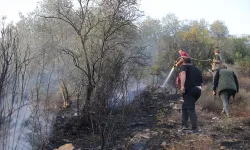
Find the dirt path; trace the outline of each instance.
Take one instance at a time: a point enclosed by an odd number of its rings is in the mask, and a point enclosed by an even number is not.
[[[190,132],[183,132],[180,130],[181,126],[180,122],[181,118],[181,112],[179,108],[181,108],[181,104],[178,103],[177,109],[173,109],[173,107],[177,107],[170,102],[175,101],[179,99],[161,98],[156,96],[161,95],[156,93],[153,97],[157,97],[158,98],[153,98],[156,105],[152,109],[157,109],[157,113],[149,114],[147,115],[151,116],[155,116],[155,123],[149,128],[146,127],[136,131],[130,140],[128,145],[130,145],[129,149],[140,150],[149,149],[181,149],[198,149],[202,150],[207,149],[230,149],[245,150],[250,149],[250,120],[243,118],[235,118],[237,117],[228,118],[219,114],[210,113],[203,110],[198,104],[197,107],[198,123],[202,132],[198,134],[190,134]],[[166,99],[170,101],[163,100]]]

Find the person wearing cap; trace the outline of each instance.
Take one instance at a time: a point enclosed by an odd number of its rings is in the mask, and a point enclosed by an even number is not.
[[[180,56],[176,61],[174,67],[180,66],[179,67],[181,68],[183,64],[183,59],[186,58],[190,58],[190,57],[185,51],[180,49],[179,51],[178,49],[178,54],[179,52]],[[175,83],[177,88],[180,89],[180,72],[176,78]]]
[[[223,63],[222,57],[221,57],[219,48],[217,46],[214,51],[214,54],[212,62],[212,67],[213,79],[215,75],[216,74],[217,70],[221,68]]]
[[[218,94],[223,103],[223,108],[222,113],[226,113],[226,114],[229,118],[229,100],[231,96],[235,97],[236,92],[239,92],[239,85],[238,80],[235,74],[232,70],[229,69],[228,70],[226,65],[223,65],[221,69],[218,69],[215,75],[213,83],[213,95],[216,95],[218,90]]]
[[[183,64],[183,58],[190,58],[190,57],[185,51],[180,49],[181,50],[178,50],[179,55],[180,53],[180,57],[176,60],[175,67],[180,66],[180,68]]]

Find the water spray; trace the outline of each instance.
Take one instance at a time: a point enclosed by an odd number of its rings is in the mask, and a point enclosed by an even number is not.
[[[170,77],[174,70],[175,66],[173,66],[170,72],[164,82],[163,85],[159,86],[162,88],[164,88]]]

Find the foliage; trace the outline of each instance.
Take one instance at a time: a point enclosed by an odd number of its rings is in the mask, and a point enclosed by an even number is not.
[[[250,56],[250,47],[248,43],[249,42],[247,38],[246,37],[243,37],[239,38],[233,38],[234,48],[233,50],[235,55],[235,59],[241,59],[245,57]]]
[[[211,41],[209,38],[209,32],[207,28],[203,24],[203,22],[198,22],[191,26],[191,28],[186,32],[182,32],[183,42],[186,48],[187,49],[189,50],[191,57],[202,60],[205,60],[210,57],[211,59]],[[209,63],[200,61],[194,61],[195,64],[203,70],[204,70],[211,66],[210,65]]]
[[[241,68],[239,72],[243,74],[241,75],[249,76],[250,70],[250,57],[245,57],[241,59],[237,59],[239,60],[237,61],[239,66],[241,67],[239,68]]]
[[[216,37],[218,39],[225,38],[229,33],[228,29],[223,21],[217,20],[213,22],[210,26],[210,28],[212,36]]]
[[[138,4],[136,0],[121,1],[121,0],[108,1],[82,0],[75,1],[71,0],[45,0],[38,4],[38,8],[27,17],[23,16],[16,26],[12,25],[5,31],[4,26],[0,36],[1,52],[1,66],[4,72],[0,72],[1,76],[0,95],[0,104],[1,108],[8,104],[9,108],[5,108],[6,112],[1,111],[0,126],[6,117],[7,125],[5,131],[7,137],[9,134],[11,120],[18,120],[11,115],[13,111],[22,104],[25,102],[35,101],[33,105],[29,105],[29,117],[24,119],[31,120],[30,130],[32,131],[29,137],[34,139],[29,139],[32,149],[43,149],[47,141],[48,132],[50,116],[49,115],[50,108],[47,104],[54,104],[55,101],[50,94],[56,94],[59,90],[59,80],[64,84],[60,87],[62,91],[62,96],[66,97],[67,105],[72,100],[77,100],[78,110],[78,115],[83,114],[88,117],[91,117],[90,112],[95,112],[94,119],[98,119],[111,105],[112,100],[126,101],[128,85],[129,80],[134,76],[139,79],[144,66],[146,66],[149,58],[144,52],[145,47],[140,42],[140,37],[135,23],[142,14],[138,9]],[[0,136],[6,139],[0,147],[17,146],[20,141],[12,140],[14,145],[6,145],[9,139],[2,135]],[[100,127],[101,133],[106,132],[105,128]],[[14,130],[20,128],[15,126]],[[102,150],[105,144],[103,141]],[[22,138],[17,135],[12,135],[17,137]],[[38,139],[39,142],[33,142]],[[3,102],[2,97],[5,97]]]
[[[237,64],[241,69],[240,72],[244,75],[249,75],[250,69],[250,47],[249,42],[247,37],[242,37],[240,38],[233,38],[233,43],[234,47],[233,48],[233,52],[232,57],[236,60]]]
[[[10,24],[5,25],[5,18],[1,19],[0,52],[0,107],[5,109],[0,109],[0,122],[1,136],[4,140],[1,146],[3,150],[10,139],[6,138],[10,133],[13,124],[14,132],[18,129],[17,125],[24,123],[12,122],[18,120],[20,108],[26,105],[30,110],[30,116],[22,120],[31,124],[27,125],[31,131],[29,142],[33,140],[32,148],[44,149],[50,128],[49,123],[53,118],[50,114],[53,109],[61,106],[55,105],[61,101],[58,95],[59,88],[63,91],[61,95],[66,97],[67,105],[73,100],[77,101],[78,116],[85,112],[87,117],[94,116],[98,120],[115,99],[126,103],[129,83],[133,77],[138,82],[142,79],[149,81],[153,75],[153,84],[156,84],[166,76],[160,76],[171,69],[179,55],[177,51],[181,49],[187,51],[192,58],[199,59],[192,61],[202,70],[210,70],[210,63],[198,60],[212,59],[213,50],[215,46],[219,46],[225,62],[241,66],[241,74],[250,75],[250,50],[249,37],[235,37],[230,35],[227,27],[224,22],[218,20],[209,25],[204,19],[198,20],[181,20],[174,14],[168,14],[160,20],[148,17],[137,24],[142,15],[140,11],[136,0],[108,0],[80,0],[76,1],[70,0],[42,0],[35,11],[26,16],[20,15],[21,19],[16,25]],[[102,150],[105,146],[104,134],[111,134],[104,129],[109,125],[103,126],[99,120],[102,137]],[[211,100],[205,104],[208,108],[219,110],[218,106],[214,107],[210,96],[206,93],[205,97]],[[13,150],[19,141],[11,138]],[[159,113],[158,119],[162,118],[165,111]],[[19,140],[22,136],[14,135]],[[64,84],[60,88],[60,81]],[[34,140],[39,142],[34,145]],[[156,83],[154,81],[156,76]]]
[[[190,56],[197,60],[193,60],[194,64],[198,66],[202,71],[211,69],[211,64],[208,62],[200,61],[198,60],[203,60],[212,59],[213,52],[215,47],[219,47],[223,58],[225,63],[233,64],[237,62],[247,68],[248,57],[250,56],[249,43],[249,37],[237,37],[229,35],[229,32],[227,27],[223,21],[219,20],[214,21],[212,24],[208,24],[205,19],[197,20],[179,20],[175,14],[168,13],[159,23],[159,20],[148,18],[142,22],[140,28],[149,30],[141,30],[143,36],[144,35],[150,33],[150,35],[155,35],[155,40],[150,40],[146,36],[141,38],[149,40],[146,44],[155,45],[151,48],[154,48],[156,60],[154,60],[152,65],[156,65],[160,67],[160,70],[165,71],[172,67],[176,60],[179,56],[178,51],[180,49],[187,51]],[[247,62],[243,63],[242,59]],[[247,57],[244,59],[242,58]]]
[[[141,44],[145,46],[147,54],[151,56],[152,58],[151,63],[152,65],[154,61],[157,61],[158,50],[157,45],[159,39],[162,33],[162,27],[160,23],[160,20],[155,19],[148,17],[145,20],[139,24],[139,32],[141,39]]]

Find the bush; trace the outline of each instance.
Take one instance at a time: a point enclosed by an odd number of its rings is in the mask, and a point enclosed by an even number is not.
[[[244,117],[250,116],[250,110],[249,105],[250,107],[250,103],[249,96],[250,98],[250,93],[246,93],[248,92],[244,89],[240,89],[240,92],[236,94],[235,98],[234,100],[231,96],[229,103],[230,110],[229,111],[231,115],[231,116]],[[209,88],[205,90],[204,90],[199,100],[198,99],[198,103],[202,108],[204,110],[208,110],[206,111],[211,112],[219,114],[223,108],[223,104],[218,95],[215,98],[212,94],[212,90],[208,90],[213,88]]]
[[[238,78],[239,85],[242,91],[244,88],[244,90],[249,91],[250,91],[250,78],[248,77],[242,77]]]
[[[226,52],[224,52],[223,55],[223,57],[225,61],[225,63],[233,65],[235,64],[235,60],[231,54]]]
[[[249,76],[250,72],[250,58],[248,57],[244,57],[246,58],[240,59],[237,61],[239,66],[240,66],[241,70],[240,68],[239,73],[240,73],[242,74],[240,75]]]
[[[222,103],[217,95],[216,98],[213,94],[212,96],[212,91],[211,89],[213,88],[208,88],[210,87],[212,86],[210,85],[207,86],[209,87],[203,91],[202,90],[202,94],[198,101],[198,103],[201,107],[203,110],[207,110],[208,112],[212,112],[217,113],[221,112],[222,108],[223,108]]]
[[[249,105],[250,107],[250,103],[249,96],[250,98],[250,93],[249,93],[244,89],[240,89],[240,92],[236,94],[235,100],[231,100],[230,103],[230,108],[231,108],[230,112],[233,116],[242,117],[249,117],[250,115],[250,110]]]

